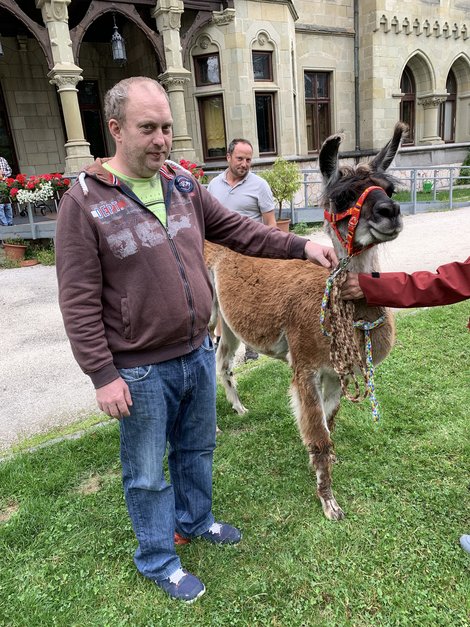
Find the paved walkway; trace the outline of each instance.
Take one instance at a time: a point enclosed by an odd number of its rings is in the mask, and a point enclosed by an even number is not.
[[[92,385],[75,363],[64,331],[58,306],[55,268],[39,266],[0,271],[0,309],[2,324],[0,339],[0,450],[8,447],[23,438],[74,422],[97,411]],[[412,271],[420,269],[435,270],[438,265],[454,260],[464,260],[470,255],[470,207],[452,211],[421,214],[404,218],[405,229],[398,239],[382,247],[382,270],[399,270]],[[312,239],[329,241],[324,234],[318,233]]]

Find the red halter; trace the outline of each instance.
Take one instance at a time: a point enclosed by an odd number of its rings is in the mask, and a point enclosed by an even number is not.
[[[355,250],[353,242],[355,231],[360,217],[360,213],[364,202],[370,192],[374,190],[379,190],[385,194],[386,194],[385,190],[379,186],[371,186],[366,188],[357,201],[354,206],[340,213],[332,213],[325,210],[324,215],[325,219],[330,223],[338,239],[347,252],[350,257],[358,254],[364,250],[370,248],[373,244]],[[349,215],[348,232],[346,241],[340,234],[336,223],[348,217]]]

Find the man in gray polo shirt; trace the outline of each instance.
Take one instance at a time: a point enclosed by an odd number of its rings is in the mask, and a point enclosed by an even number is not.
[[[247,140],[238,138],[231,141],[228,147],[226,158],[228,163],[228,168],[209,182],[208,191],[215,196],[220,203],[229,209],[251,218],[268,226],[276,227],[276,221],[274,209],[275,204],[271,190],[267,182],[263,179],[250,171],[253,154],[252,144]],[[246,345],[245,356],[245,361],[258,358],[258,354],[250,347]],[[217,345],[220,332],[219,323],[215,331]]]
[[[264,224],[275,227],[276,221],[274,209],[275,205],[271,189],[265,180],[250,171],[253,153],[253,145],[246,139],[235,139],[230,142],[226,157],[229,166],[223,173],[212,179],[208,186],[208,191],[214,195],[221,204],[230,209]]]

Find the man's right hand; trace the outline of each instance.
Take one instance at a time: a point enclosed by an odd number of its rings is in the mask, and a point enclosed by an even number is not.
[[[119,377],[110,383],[96,390],[96,397],[99,408],[109,416],[118,419],[125,417],[130,415],[128,407],[132,405],[132,401],[129,389],[127,385],[123,379]]]
[[[360,299],[364,298],[364,294],[360,286],[359,281],[358,274],[351,272],[347,272],[347,277],[341,289],[341,297],[345,300],[353,300]]]

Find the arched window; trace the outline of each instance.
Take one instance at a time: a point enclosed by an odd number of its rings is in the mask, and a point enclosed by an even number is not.
[[[255,90],[255,105],[258,146],[260,155],[277,155],[276,116],[276,94],[275,85],[276,81],[275,68],[275,49],[268,32],[261,31],[252,45],[252,56],[253,78]]]
[[[407,65],[403,72],[400,84],[400,90],[402,94],[400,105],[400,120],[406,123],[409,128],[408,136],[403,141],[404,144],[414,144],[415,138],[415,119],[416,97],[416,91],[414,78],[411,70]]]
[[[198,39],[191,53],[194,68],[195,88],[195,93],[198,110],[202,144],[203,160],[207,161],[225,158],[227,143],[226,136],[224,100],[222,88],[222,66],[218,47],[204,32]]]
[[[454,72],[450,70],[446,82],[447,100],[440,104],[439,111],[439,136],[447,143],[455,142],[455,128],[456,112],[457,90],[457,83]]]

